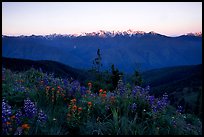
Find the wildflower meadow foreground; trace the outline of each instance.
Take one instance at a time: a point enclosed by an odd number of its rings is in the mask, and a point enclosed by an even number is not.
[[[49,74],[33,69],[22,72],[13,72],[10,70],[3,68],[2,69],[2,135],[202,135],[202,122],[195,116],[191,114],[185,114],[181,105],[176,108],[169,105],[169,99],[167,94],[162,95],[158,98],[148,93],[152,89],[148,85],[145,87],[136,86],[132,87],[127,86],[120,78],[116,89],[112,91],[108,91],[103,87],[97,92],[92,92],[93,82],[88,82],[86,86],[81,86],[80,82],[66,78],[55,77],[54,74]]]

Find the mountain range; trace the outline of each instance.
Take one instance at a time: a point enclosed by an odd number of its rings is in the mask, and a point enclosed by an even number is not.
[[[55,34],[49,35],[13,36],[8,36],[2,35],[2,56],[5,57],[26,59],[37,60],[48,60],[57,61],[75,68],[84,69],[91,69],[93,61],[97,56],[97,49],[101,50],[102,64],[103,64],[102,69],[108,69],[113,63],[120,71],[127,72],[133,72],[134,70],[139,68],[143,71],[152,69],[172,66],[185,65],[193,65],[202,63],[202,33],[191,33],[184,35],[176,37],[169,37],[152,31],[148,33],[141,31],[137,31],[129,30],[121,32],[119,31],[105,31],[101,30],[97,32],[87,33],[83,33],[78,35],[74,34],[65,35]]]

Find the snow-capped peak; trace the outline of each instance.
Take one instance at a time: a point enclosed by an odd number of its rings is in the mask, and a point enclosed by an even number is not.
[[[202,32],[196,32],[194,33],[190,32],[192,33],[188,33],[185,35],[192,36],[197,36],[202,37]]]

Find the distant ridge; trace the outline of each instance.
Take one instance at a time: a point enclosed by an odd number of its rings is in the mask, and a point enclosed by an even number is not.
[[[152,31],[148,32],[137,30],[138,31],[131,29],[129,29],[125,31],[113,31],[115,30],[111,31],[102,30],[91,32],[83,32],[79,34],[59,34],[53,33],[55,34],[41,35],[34,35],[34,34],[26,36],[26,35],[13,36],[16,37],[22,37],[37,36],[49,38],[60,37],[73,37],[90,36],[107,37],[114,37],[118,35],[127,36],[142,35],[140,36],[145,35],[149,35],[147,34],[154,35],[161,35],[165,36],[165,35]],[[184,34],[182,35],[195,36],[202,37],[202,32],[194,32],[196,33],[191,32],[190,33]],[[8,36],[6,35],[2,35],[2,37]],[[172,37],[170,36],[169,36],[167,37]]]

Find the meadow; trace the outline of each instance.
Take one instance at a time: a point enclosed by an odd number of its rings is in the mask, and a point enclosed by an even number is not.
[[[202,121],[196,116],[192,114],[184,113],[184,109],[181,105],[176,108],[170,105],[168,94],[165,93],[159,97],[149,94],[151,87],[147,85],[143,87],[137,85],[133,87],[127,84],[121,78],[118,82],[117,87],[113,90],[108,90],[104,87],[101,87],[97,92],[93,91],[94,82],[89,80],[84,87],[79,81],[74,79],[57,77],[54,73],[46,73],[36,69],[32,68],[23,72],[15,72],[8,69],[2,68],[2,135],[202,135]]]

